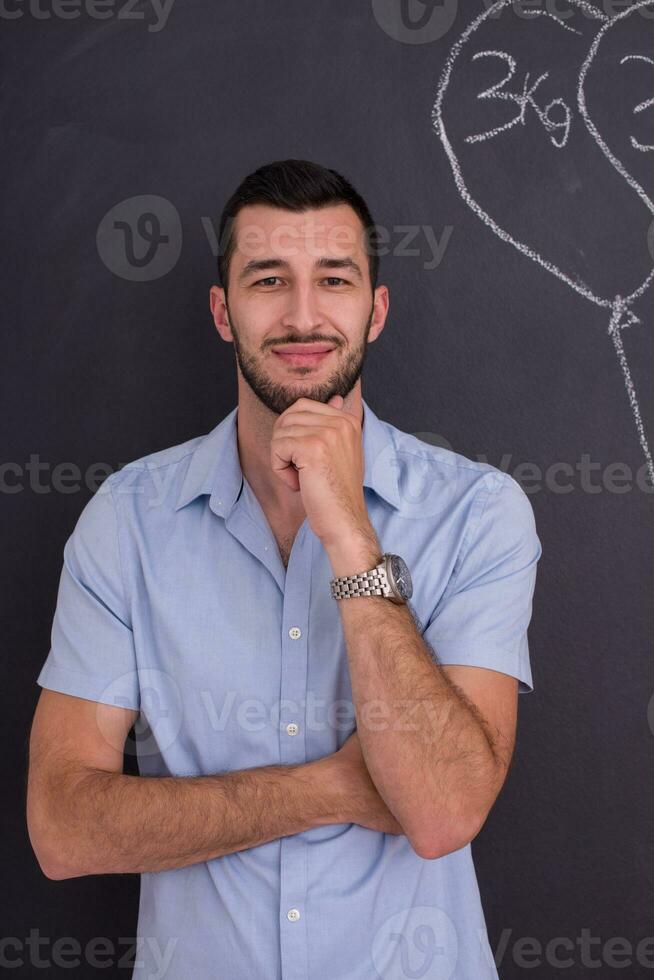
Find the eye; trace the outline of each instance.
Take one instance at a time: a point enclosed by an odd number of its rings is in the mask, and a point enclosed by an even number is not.
[[[326,281],[335,282],[338,284],[343,283],[347,283],[347,280],[344,279],[339,277],[327,277]]]
[[[274,280],[281,278],[277,276],[271,276],[254,282],[253,285],[255,286],[263,284],[271,285]]]

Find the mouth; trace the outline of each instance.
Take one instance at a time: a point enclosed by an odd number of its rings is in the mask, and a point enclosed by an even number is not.
[[[335,348],[323,349],[311,352],[311,348],[300,349],[298,350],[286,350],[280,351],[274,350],[273,353],[283,361],[292,366],[313,366],[322,362]]]

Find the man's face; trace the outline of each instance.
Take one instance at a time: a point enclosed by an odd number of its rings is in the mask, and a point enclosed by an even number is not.
[[[388,304],[386,287],[378,287],[372,294],[362,222],[351,207],[343,204],[297,213],[262,205],[248,205],[237,214],[234,230],[236,246],[230,265],[227,301],[223,290],[215,286],[211,289],[211,308],[222,339],[234,341],[236,360],[242,376],[260,401],[278,415],[303,396],[325,403],[336,393],[346,398],[356,383],[362,371],[367,342],[375,339],[383,327]],[[327,347],[332,349],[320,356],[315,353],[303,363],[280,355],[280,350],[309,351]]]

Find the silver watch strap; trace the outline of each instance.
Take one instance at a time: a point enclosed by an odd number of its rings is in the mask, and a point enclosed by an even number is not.
[[[371,570],[353,575],[336,578],[330,581],[331,596],[336,599],[365,596],[388,596],[392,591],[388,582],[385,569],[385,561],[380,565]]]

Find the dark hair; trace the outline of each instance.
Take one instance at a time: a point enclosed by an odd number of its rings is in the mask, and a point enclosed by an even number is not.
[[[343,203],[350,205],[358,215],[364,227],[364,248],[368,256],[370,278],[372,291],[376,289],[379,263],[379,257],[375,250],[370,248],[370,237],[375,227],[369,210],[364,200],[349,182],[336,171],[308,161],[289,159],[263,165],[243,179],[224,207],[221,217],[219,232],[218,273],[220,285],[227,291],[229,268],[236,245],[233,230],[235,219],[239,211],[247,205],[264,204],[297,212]]]

